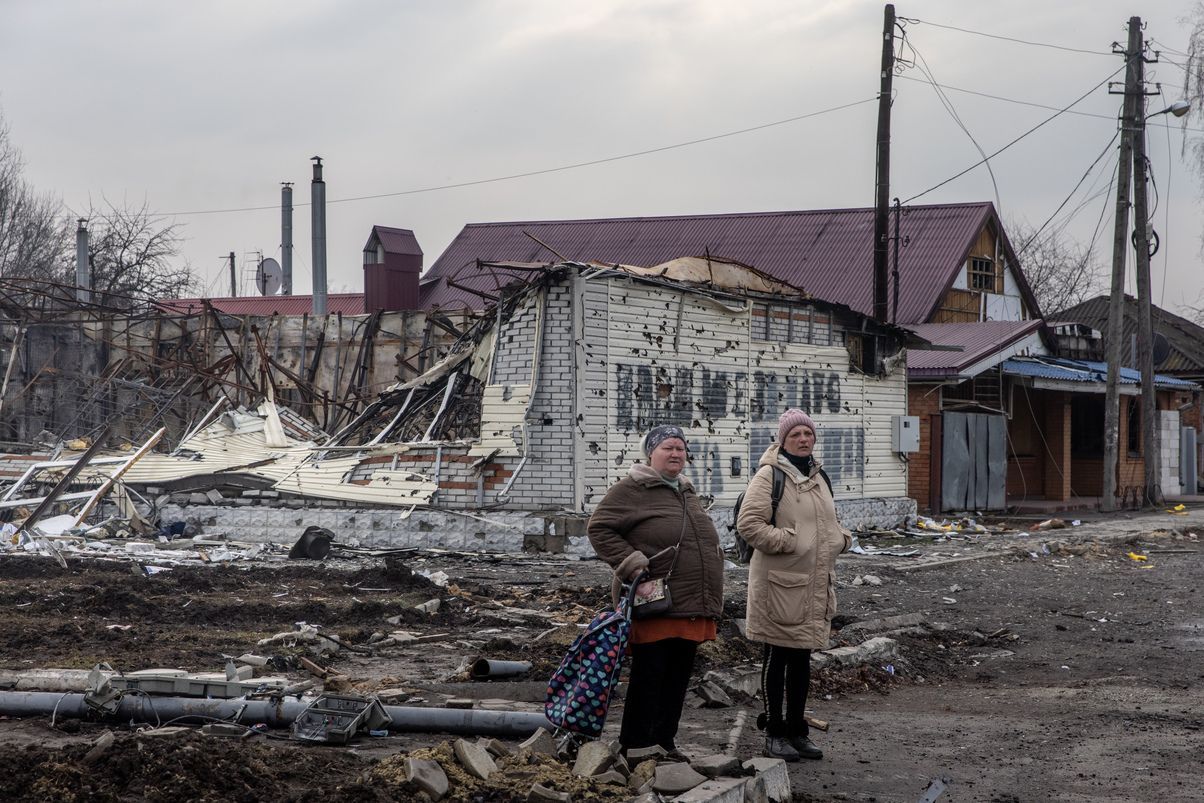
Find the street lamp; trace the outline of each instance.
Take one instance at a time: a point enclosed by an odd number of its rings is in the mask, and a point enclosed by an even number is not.
[[[1149,119],[1156,116],[1166,114],[1170,114],[1175,117],[1182,117],[1186,115],[1190,109],[1190,103],[1183,100],[1179,100],[1160,111],[1147,115],[1145,119]]]

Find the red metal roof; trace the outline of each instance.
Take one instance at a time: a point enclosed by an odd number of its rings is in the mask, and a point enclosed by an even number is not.
[[[909,350],[907,360],[909,378],[954,375],[995,353],[1001,352],[1014,343],[1038,331],[1043,324],[1041,320],[1021,321],[989,321],[908,325],[909,329],[935,346],[960,347],[962,351],[938,350]],[[1015,356],[1010,353],[1003,357]]]
[[[213,298],[207,299],[218,311],[226,314],[267,317],[276,314],[296,316],[313,313],[313,300],[311,295],[286,295]],[[327,314],[364,315],[364,294],[360,293],[327,294]],[[158,307],[170,313],[189,315],[204,312],[204,298],[180,298],[176,299],[161,299],[155,302]]]
[[[863,314],[872,314],[873,208],[784,212],[467,224],[422,279],[421,307],[483,307],[482,297],[470,291],[477,290],[495,296],[499,287],[519,277],[496,269],[480,272],[476,260],[530,262],[548,262],[559,258],[652,266],[681,256],[709,256],[740,261],[824,300],[844,304]],[[897,321],[904,324],[926,321],[963,264],[973,242],[988,220],[998,220],[990,202],[907,207],[899,225],[908,244],[900,249],[900,287]],[[547,244],[547,249],[526,233]]]
[[[365,250],[373,245],[373,238],[378,238],[388,253],[402,254],[422,256],[423,252],[412,230],[374,225],[368,241],[365,246]]]

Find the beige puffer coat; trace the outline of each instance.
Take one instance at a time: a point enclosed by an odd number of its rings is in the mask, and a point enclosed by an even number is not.
[[[736,529],[755,550],[749,569],[747,616],[747,638],[778,646],[808,649],[827,649],[832,619],[836,612],[835,557],[851,546],[851,534],[839,525],[831,492],[820,474],[820,462],[815,461],[807,478],[781,453],[777,443],[765,451],[742,503]],[[786,482],[774,525],[770,525],[773,469],[775,465],[786,473]]]

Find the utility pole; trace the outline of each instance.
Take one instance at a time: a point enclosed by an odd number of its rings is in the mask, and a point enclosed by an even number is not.
[[[1125,261],[1127,253],[1130,183],[1133,159],[1132,138],[1135,122],[1140,75],[1138,65],[1141,59],[1141,20],[1133,16],[1129,22],[1128,46],[1123,52],[1126,63],[1126,76],[1120,124],[1121,134],[1114,230],[1113,256],[1107,350],[1108,365],[1105,403],[1104,458],[1101,509],[1109,513],[1116,509],[1119,442],[1119,382],[1122,357]]]
[[[1144,40],[1139,28],[1137,36],[1139,44],[1134,60],[1139,90],[1134,98],[1135,108],[1133,142],[1133,180],[1135,233],[1133,243],[1136,253],[1135,267],[1138,301],[1138,360],[1140,368],[1142,447],[1144,470],[1144,503],[1151,505],[1161,503],[1161,457],[1156,392],[1152,352],[1152,311],[1151,292],[1147,162],[1145,145],[1146,119],[1146,94],[1144,82]]]
[[[235,252],[228,252],[228,259],[231,288],[231,297],[238,297],[237,286]]]
[[[888,223],[890,171],[890,117],[892,97],[892,82],[894,67],[894,34],[896,22],[894,4],[886,4],[884,11],[884,21],[878,113],[876,167],[876,192],[874,236],[873,317],[881,322],[888,322]]]

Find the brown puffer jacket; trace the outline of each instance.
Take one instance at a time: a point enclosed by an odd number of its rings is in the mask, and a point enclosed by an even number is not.
[[[741,506],[736,529],[755,550],[748,571],[747,638],[778,646],[808,649],[828,649],[831,621],[836,612],[835,557],[851,546],[851,534],[839,525],[831,492],[820,475],[820,462],[815,461],[807,478],[780,453],[780,445],[774,444],[764,453]],[[770,526],[773,466],[783,469],[787,479],[774,524]]]
[[[611,487],[590,518],[587,532],[596,554],[613,568],[635,565],[632,554],[640,551],[647,559],[668,548],[667,553],[653,560],[648,568],[651,578],[665,577],[673,560],[673,547],[681,541],[680,553],[669,581],[672,611],[668,616],[679,618],[698,617],[719,618],[722,612],[723,556],[717,532],[689,481],[679,476],[680,490],[676,490],[664,482],[659,473],[645,464],[634,464],[628,476]]]

